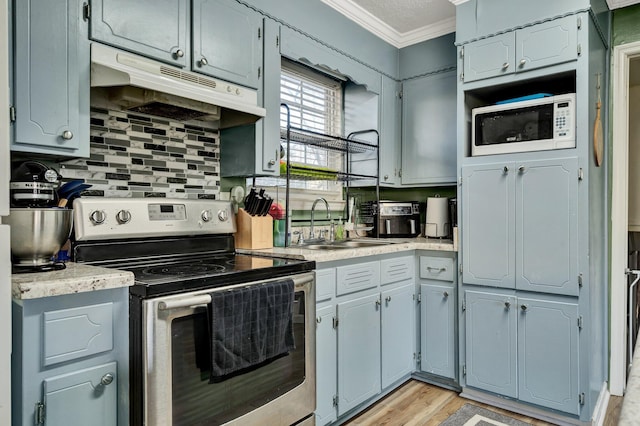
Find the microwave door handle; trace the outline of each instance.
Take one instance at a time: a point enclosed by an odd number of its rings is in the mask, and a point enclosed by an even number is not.
[[[391,221],[390,219],[386,219],[385,221],[386,235],[391,234]]]

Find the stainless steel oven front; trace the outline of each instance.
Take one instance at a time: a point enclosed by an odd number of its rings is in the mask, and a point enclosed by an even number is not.
[[[203,290],[145,299],[142,303],[142,324],[144,383],[144,424],[153,426],[172,425],[290,425],[305,419],[304,424],[312,424],[315,407],[315,306],[314,272],[291,276],[294,282],[293,322],[295,349],[288,354],[253,370],[218,383],[210,384],[206,359],[210,354],[207,305],[210,301],[213,289]],[[255,285],[275,280],[262,281],[222,287],[218,290]]]

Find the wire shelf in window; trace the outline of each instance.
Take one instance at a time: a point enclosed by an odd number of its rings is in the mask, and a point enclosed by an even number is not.
[[[291,142],[296,142],[332,150],[351,153],[361,153],[375,151],[378,146],[367,142],[354,139],[348,139],[335,136],[331,136],[307,130],[291,127],[289,135]],[[287,135],[287,128],[280,128],[281,140],[286,141]]]

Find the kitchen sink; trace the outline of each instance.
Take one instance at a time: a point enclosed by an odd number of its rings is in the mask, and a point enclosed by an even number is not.
[[[318,250],[336,250],[352,248],[365,247],[370,247],[386,245],[393,244],[390,242],[383,241],[365,240],[345,240],[341,241],[329,242],[328,241],[320,243],[308,243],[298,247],[305,249]]]

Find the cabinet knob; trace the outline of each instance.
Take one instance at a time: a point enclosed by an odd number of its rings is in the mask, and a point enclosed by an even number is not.
[[[391,300],[391,296],[387,296],[385,299],[385,300],[387,303],[388,304]]]
[[[447,291],[444,291],[443,293],[443,297],[446,298],[448,298],[449,294]]]
[[[380,299],[377,299],[375,302],[376,308],[380,307],[381,303]]]
[[[503,63],[502,68],[502,70],[507,70],[509,66],[509,64],[510,63],[507,62]]]
[[[509,301],[505,301],[504,303],[505,309],[509,310],[510,309],[511,303]]]
[[[275,161],[274,159],[270,159],[268,162],[269,167],[270,166],[274,166],[276,162]]]
[[[503,174],[508,174],[509,170],[510,169],[506,166],[504,166],[503,169]]]
[[[527,59],[521,59],[519,63],[519,66],[522,67],[525,65],[527,61],[525,60]]]
[[[62,133],[61,137],[66,140],[70,140],[72,139],[74,135],[73,134],[70,130],[66,130]]]
[[[522,165],[518,167],[518,171],[519,173],[523,173],[525,170],[525,166]]]
[[[322,317],[317,317],[316,320],[316,321],[319,325],[322,321]]]
[[[176,59],[178,58],[182,58],[184,55],[184,51],[180,49],[179,49],[175,51],[174,55]]]
[[[106,386],[112,383],[114,379],[114,378],[113,374],[109,373],[103,375],[100,382],[102,385]]]
[[[199,66],[201,66],[202,67],[207,65],[208,63],[207,59],[204,57],[202,57],[199,62]]]
[[[521,305],[521,310],[524,312],[526,312],[528,308],[527,305],[523,305],[525,304]]]
[[[388,180],[389,176],[388,175],[384,175],[384,179],[385,181]]]

